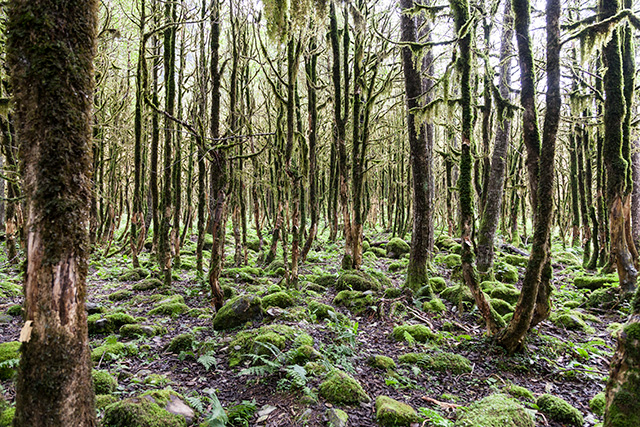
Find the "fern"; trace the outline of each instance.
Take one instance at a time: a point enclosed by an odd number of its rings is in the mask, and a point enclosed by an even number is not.
[[[200,356],[197,360],[197,362],[201,364],[205,367],[206,371],[209,371],[212,366],[217,366],[217,359],[210,353],[205,353],[204,355]]]
[[[210,389],[205,390],[209,395],[209,401],[211,405],[211,409],[210,413],[206,416],[204,422],[201,427],[224,427],[229,420],[214,390]]]
[[[204,412],[205,407],[202,398],[198,395],[194,396],[186,396],[185,399],[189,404],[192,408],[201,413]]]
[[[4,369],[7,368],[11,369],[16,368],[19,364],[20,359],[18,358],[12,358],[14,359],[9,359],[1,363],[0,364],[0,369]]]
[[[296,364],[289,367],[287,367],[286,371],[288,376],[291,380],[292,385],[297,388],[304,388],[307,383],[307,379],[306,372],[305,368],[301,366]]]

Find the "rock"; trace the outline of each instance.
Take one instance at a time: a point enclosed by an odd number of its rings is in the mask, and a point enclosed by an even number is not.
[[[275,307],[286,308],[294,305],[294,300],[292,296],[285,292],[281,291],[276,291],[278,292],[271,293],[267,295],[262,298],[262,305],[266,308],[271,307]]]
[[[364,390],[359,382],[348,374],[342,371],[335,369],[327,377],[325,381],[320,384],[319,389],[319,395],[331,403],[338,404],[357,404],[361,402],[368,402],[371,400]]]
[[[435,245],[440,249],[444,249],[449,250],[454,246],[458,243],[451,237],[447,235],[443,234],[442,234],[437,237],[435,241]]]
[[[608,288],[597,289],[591,292],[588,297],[586,302],[586,306],[592,308],[600,308],[608,310],[616,306],[620,301],[620,294],[616,288],[606,287]]]
[[[379,282],[368,274],[362,271],[356,270],[351,270],[343,273],[339,276],[336,282],[336,289],[340,291],[345,290],[366,291],[371,290],[378,291],[381,287]]]
[[[520,296],[520,292],[513,285],[509,284],[505,284],[497,282],[494,288],[488,292],[492,299],[499,299],[507,302],[512,305],[516,304]]]
[[[23,309],[22,305],[18,304],[12,306],[7,309],[7,314],[11,316],[22,316],[24,310]]]
[[[109,294],[107,298],[111,301],[115,302],[130,299],[133,294],[133,292],[128,290],[120,290]]]
[[[228,301],[217,313],[213,320],[213,326],[215,330],[220,330],[229,329],[243,325],[248,321],[259,320],[263,317],[262,308],[262,303],[260,298],[250,295],[240,296]]]
[[[616,278],[612,276],[597,277],[595,276],[578,276],[574,278],[574,286],[579,289],[587,289],[594,290],[603,288],[617,282]]]
[[[308,308],[311,313],[315,315],[317,320],[323,320],[331,317],[329,312],[333,312],[335,315],[335,310],[332,306],[312,300],[308,304]]]
[[[143,291],[155,289],[162,287],[163,283],[160,279],[154,278],[147,278],[133,285],[132,289],[136,291]]]
[[[175,395],[171,394],[169,402],[165,405],[165,410],[173,414],[182,416],[186,419],[187,425],[190,425],[195,415],[193,409],[189,407],[186,403]]]
[[[92,370],[92,377],[94,389],[96,395],[105,395],[112,394],[116,389],[118,385],[117,379],[111,375],[108,371],[102,370]]]
[[[429,357],[425,359],[424,363],[432,370],[446,372],[450,372],[454,374],[459,374],[472,372],[472,367],[470,361],[465,357],[454,353],[442,352]]]
[[[322,354],[315,349],[310,345],[302,345],[293,351],[291,358],[291,362],[299,365],[303,365],[307,362],[317,360],[322,358]]]
[[[183,351],[188,351],[192,350],[195,339],[193,335],[188,333],[178,335],[172,339],[167,349],[170,352],[178,354]]]
[[[504,257],[504,260],[506,263],[516,267],[527,267],[529,259],[529,257],[518,255],[509,254]]]
[[[390,239],[386,246],[386,257],[398,259],[403,255],[410,252],[410,245],[403,240],[397,237]]]
[[[457,254],[450,254],[442,258],[443,263],[449,268],[452,269],[458,267],[460,267],[462,264],[461,260],[461,256]]]
[[[334,427],[348,427],[348,415],[343,411],[339,409],[335,408],[328,408],[325,414],[328,420],[328,425]]]
[[[495,298],[491,298],[490,303],[492,308],[498,313],[502,316],[503,316],[514,311],[514,307],[510,304],[504,300]]]
[[[376,398],[375,409],[376,407],[376,417],[380,426],[384,427],[409,426],[413,423],[421,421],[421,419],[416,413],[415,409],[408,405],[383,395],[381,395]]]
[[[524,406],[514,399],[505,394],[492,394],[479,401],[472,403],[455,424],[456,427],[535,427],[535,422],[533,416],[528,412]]]
[[[343,306],[348,308],[355,313],[359,313],[365,311],[371,307],[375,306],[377,301],[370,291],[366,292],[344,290],[339,292],[333,300],[333,304],[337,306]]]
[[[512,384],[511,384],[504,387],[502,390],[514,397],[524,399],[533,402],[536,400],[532,392],[526,388]]]
[[[96,363],[103,359],[108,361],[110,360],[114,360],[121,356],[130,356],[134,355],[138,353],[138,347],[133,344],[126,344],[119,342],[114,342],[116,343],[107,344],[97,347],[91,351],[91,360]]]
[[[429,283],[431,287],[432,290],[439,293],[447,287],[445,279],[441,277],[432,277],[430,278],[429,279]]]
[[[102,427],[129,427],[133,426],[144,427],[187,427],[187,422],[184,416],[171,413],[156,403],[153,399],[145,398],[130,398],[108,405],[105,409],[105,414],[102,423]]]
[[[501,282],[514,284],[518,282],[519,278],[518,268],[503,262],[498,263],[494,264],[494,270],[496,279]]]
[[[412,352],[399,356],[399,358],[398,359],[400,363],[405,364],[415,364],[422,363],[430,357],[425,353],[418,353]]]
[[[425,301],[423,304],[422,308],[424,312],[441,313],[447,311],[447,309],[443,302],[438,298],[434,298],[429,301]]]
[[[99,304],[97,303],[87,302],[85,305],[85,309],[89,315],[100,313],[104,312],[104,308]]]
[[[396,364],[393,359],[387,356],[381,355],[374,355],[367,359],[367,364],[375,368],[386,370],[392,370],[396,368]]]
[[[584,421],[582,413],[563,399],[549,394],[544,394],[539,396],[536,403],[542,413],[543,413],[549,418],[558,422],[579,427],[584,426]]]
[[[440,295],[441,298],[450,302],[456,306],[462,302],[475,303],[475,301],[468,286],[459,283],[453,286],[448,287],[441,292]]]
[[[410,325],[405,324],[405,325],[396,326],[393,330],[391,336],[397,341],[406,341],[407,337],[406,334],[410,335],[412,339],[418,342],[424,343],[428,341],[436,338],[436,334],[432,332],[430,328],[422,324]]]
[[[337,276],[332,274],[324,274],[319,276],[313,281],[318,285],[322,286],[325,288],[333,286],[335,286],[337,278]]]
[[[126,313],[117,312],[104,315],[98,313],[89,315],[87,319],[88,325],[88,331],[90,335],[100,333],[110,333],[115,332],[121,328],[124,325],[137,323],[134,317]]]
[[[589,402],[589,406],[593,413],[601,417],[604,415],[605,408],[606,404],[605,394],[604,392],[600,392],[593,397]]]
[[[151,273],[147,269],[141,268],[133,268],[123,273],[119,276],[119,280],[124,282],[133,281],[138,281],[147,277]]]
[[[146,336],[151,337],[162,333],[162,328],[154,326],[133,324],[127,324],[129,325],[124,325],[120,328],[119,333],[121,336],[134,338],[140,336]]]

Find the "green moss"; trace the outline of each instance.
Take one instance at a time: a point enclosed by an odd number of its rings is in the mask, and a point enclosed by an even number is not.
[[[455,254],[461,255],[462,251],[462,247],[460,244],[456,243],[449,248],[449,252]]]
[[[318,376],[322,376],[327,372],[327,368],[326,365],[320,363],[314,362],[307,362],[304,366],[305,369],[309,375]]]
[[[172,300],[171,299],[162,301],[155,305],[153,309],[149,311],[148,315],[165,316],[177,316],[186,312],[189,311],[189,307],[182,301]]]
[[[398,288],[391,287],[386,289],[385,288],[384,294],[385,298],[393,299],[397,298],[402,294],[402,290]]]
[[[514,284],[518,282],[519,276],[518,269],[511,265],[507,264],[503,262],[499,262],[494,264],[494,271],[496,279],[501,282]]]
[[[470,361],[465,357],[454,353],[442,352],[432,356],[425,360],[425,364],[432,370],[444,372],[450,372],[454,374],[459,374],[471,372],[472,368]]]
[[[588,307],[593,308],[611,309],[619,303],[619,294],[616,288],[606,287],[608,288],[597,289],[591,292],[588,297],[585,305]]]
[[[501,299],[491,298],[490,302],[493,309],[502,316],[503,316],[514,311],[514,307],[512,305],[505,301]]]
[[[21,316],[23,313],[23,308],[21,305],[15,304],[17,305],[13,305],[7,309],[7,314],[11,315],[12,316]]]
[[[134,399],[126,399],[110,405],[105,408],[105,414],[102,425],[104,427],[186,427],[187,423],[183,416],[170,413],[154,402],[146,398],[136,398]]]
[[[335,314],[335,309],[331,306],[312,300],[308,304],[308,308],[311,313],[315,315],[318,320],[321,320],[330,318],[329,312],[334,312]]]
[[[549,320],[557,326],[563,327],[569,330],[575,330],[582,331],[586,333],[593,333],[594,329],[586,324],[579,312],[573,311],[561,313],[552,313]]]
[[[98,313],[88,316],[87,321],[89,334],[104,333],[110,333],[118,331],[123,325],[133,324],[137,323],[134,317],[126,313],[117,312],[105,315]]]
[[[97,363],[102,359],[107,361],[114,360],[120,357],[125,356],[130,356],[134,355],[138,353],[138,349],[135,345],[131,344],[126,344],[118,342],[113,343],[109,343],[99,346],[92,350],[91,354],[91,358],[93,362]]]
[[[374,295],[365,292],[344,290],[338,293],[332,302],[337,306],[343,306],[348,308],[355,313],[360,313],[376,305],[377,300]]]
[[[240,326],[249,321],[262,319],[262,302],[260,298],[249,295],[237,297],[228,301],[217,313],[213,320],[213,326],[215,330],[220,330],[229,329]]]
[[[410,245],[403,240],[397,237],[390,239],[386,246],[386,256],[390,258],[399,258],[403,255],[410,252]]]
[[[367,364],[375,368],[383,369],[384,370],[395,369],[396,365],[393,359],[387,356],[381,355],[375,355],[367,358]]]
[[[351,270],[341,273],[336,282],[336,290],[348,290],[363,291],[374,290],[376,291],[381,289],[380,283],[368,274],[362,271],[356,270]]]
[[[113,393],[116,389],[118,385],[117,379],[111,375],[108,371],[100,370],[92,370],[92,377],[94,389],[96,395],[104,394],[104,395]]]
[[[441,277],[432,277],[429,279],[429,283],[431,287],[432,290],[436,292],[441,292],[447,287],[445,279]]]
[[[358,381],[343,371],[337,370],[333,370],[323,382],[319,385],[319,395],[331,403],[336,404],[357,404],[361,402],[368,402],[371,400]]]
[[[155,289],[162,287],[163,283],[162,281],[156,278],[147,278],[133,285],[132,289],[136,291],[145,291]]]
[[[504,260],[507,264],[509,264],[513,266],[526,268],[527,267],[529,258],[525,256],[520,255],[516,255],[509,254],[505,255]]]
[[[604,415],[606,403],[606,398],[604,392],[600,392],[593,397],[589,402],[589,406],[592,412],[597,415],[601,417]]]
[[[457,254],[450,254],[442,258],[442,262],[444,263],[447,268],[451,269],[456,268],[461,266],[461,256]]]
[[[323,274],[315,278],[314,283],[323,287],[326,288],[333,286],[335,286],[337,278],[337,276],[333,274]]]
[[[420,324],[412,325],[408,325],[404,325],[396,326],[393,330],[391,336],[397,341],[404,341],[407,339],[406,334],[409,334],[415,341],[424,343],[425,342],[436,339],[437,335],[430,330],[427,326]]]
[[[599,276],[578,276],[574,278],[574,286],[579,289],[588,289],[593,290],[600,289],[609,285],[617,282],[617,279],[611,276],[597,277]]]
[[[382,248],[374,246],[371,246],[367,252],[372,253],[378,258],[382,258],[386,257],[386,250]]]
[[[296,336],[296,330],[286,325],[270,325],[255,329],[238,332],[230,343],[229,347],[230,351],[229,364],[232,367],[238,365],[244,358],[248,354],[268,354],[269,350],[265,346],[258,343],[274,346],[281,350],[285,348],[287,341],[293,341]],[[300,338],[304,341],[306,338]]]
[[[579,410],[570,405],[569,403],[559,397],[548,394],[544,394],[539,396],[536,403],[539,408],[539,410],[552,420],[571,425],[581,427],[584,423],[583,417]]]
[[[529,401],[534,402],[535,398],[532,392],[526,388],[512,384],[511,384],[504,387],[503,390],[510,395],[517,398],[521,398]]]
[[[127,282],[130,281],[138,281],[147,277],[151,273],[147,269],[141,268],[133,268],[124,272],[119,276],[119,280]]]
[[[495,299],[500,299],[512,305],[516,304],[520,296],[520,292],[512,285],[499,283],[489,292],[490,296]]]
[[[0,363],[6,362],[10,360],[19,359],[20,355],[19,348],[20,350],[21,343],[17,341],[0,343]],[[12,378],[15,372],[15,369],[10,367],[4,367],[0,369],[0,380],[6,380]]]
[[[456,285],[449,287],[445,289],[440,293],[440,297],[450,302],[455,305],[465,302],[474,303],[475,301],[471,292],[467,286],[462,284],[456,284]]]
[[[169,351],[177,354],[183,351],[188,351],[192,350],[194,342],[195,342],[195,338],[192,334],[188,333],[184,333],[176,336],[172,339],[167,349]]]
[[[474,402],[463,412],[461,416],[455,424],[455,427],[535,427],[535,421],[532,415],[518,402],[505,394],[492,394],[479,401]]]
[[[167,376],[159,374],[148,374],[144,379],[144,384],[150,385],[158,387],[164,387],[172,383],[172,382]]]
[[[303,365],[307,362],[317,360],[322,358],[322,354],[320,353],[310,345],[301,345],[292,352],[290,362],[299,365]]]
[[[96,395],[95,398],[95,405],[96,409],[101,410],[105,409],[108,405],[112,404],[118,401],[118,399],[116,396],[108,394],[104,394],[102,395]]]
[[[448,311],[447,310],[447,309],[443,302],[438,298],[434,298],[429,301],[424,302],[422,307],[423,311],[428,312],[440,313]]]
[[[275,307],[286,308],[294,305],[294,300],[292,296],[285,292],[281,291],[279,292],[271,293],[267,295],[262,298],[262,305],[266,308],[271,307]]]
[[[421,418],[416,413],[415,409],[408,405],[383,395],[381,395],[376,398],[375,409],[376,407],[376,417],[379,425],[384,427],[409,426],[413,423],[421,422]]]
[[[0,416],[0,427],[11,427],[13,424],[13,420],[15,416],[15,407],[11,407],[3,411],[1,415]]]
[[[428,359],[428,355],[425,353],[418,353],[410,352],[412,353],[407,353],[403,355],[399,356],[398,360],[400,363],[407,364],[415,364],[422,363]]]
[[[314,339],[308,334],[303,332],[296,336],[296,337],[293,344],[295,346],[301,346],[305,345],[309,346],[313,346],[314,342]]]
[[[444,250],[449,250],[458,243],[451,237],[447,235],[441,234],[443,235],[438,236],[435,241],[435,244],[439,249]]]
[[[407,262],[392,262],[388,267],[388,271],[392,272],[396,272],[402,270],[406,268],[408,264]]]
[[[111,301],[121,301],[129,299],[133,294],[133,292],[128,290],[120,290],[109,294],[107,298]]]

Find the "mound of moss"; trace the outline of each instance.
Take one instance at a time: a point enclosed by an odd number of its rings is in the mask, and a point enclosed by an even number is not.
[[[294,305],[294,300],[292,296],[286,292],[282,291],[277,291],[277,292],[266,294],[262,299],[262,304],[264,308],[273,307],[287,308]]]
[[[174,295],[160,301],[149,311],[148,315],[169,316],[177,316],[186,312],[189,311],[189,307],[184,303],[184,298],[180,295]]]
[[[107,406],[102,424],[103,427],[186,427],[187,423],[184,416],[171,413],[163,408],[152,400],[144,397],[138,398],[131,398],[120,401]]]
[[[494,264],[494,271],[496,279],[501,282],[514,284],[518,282],[519,277],[518,268],[503,262],[498,262]]]
[[[444,234],[440,234],[436,239],[434,243],[441,250],[449,250],[458,243],[451,237],[447,235]]]
[[[398,326],[394,327],[391,336],[397,341],[406,341],[412,339],[415,341],[424,343],[437,338],[436,334],[432,332],[430,328],[424,325],[420,324],[410,325],[405,324]],[[408,334],[411,338],[407,338]]]
[[[507,315],[505,314],[513,313],[514,309],[512,305],[505,301],[501,299],[493,298],[491,298],[490,303],[492,308],[498,313],[502,316]]]
[[[506,263],[516,267],[521,267],[526,268],[528,264],[529,259],[530,258],[525,256],[512,254],[508,254],[504,256],[504,260]]]
[[[514,399],[505,394],[493,394],[471,404],[461,415],[455,425],[457,427],[535,427],[535,421],[532,415],[526,410],[524,406]]]
[[[215,330],[224,330],[244,325],[247,321],[261,320],[263,311],[261,298],[250,295],[244,295],[229,300],[217,313],[213,320],[213,326]]]
[[[517,303],[520,293],[513,285],[500,283],[498,282],[496,285],[489,293],[490,297],[496,299],[500,299],[508,303],[513,305]]]
[[[17,341],[11,341],[13,342],[0,343],[0,363],[6,362],[10,360],[16,360],[20,358],[19,350],[21,345],[21,343]],[[15,368],[8,367],[0,368],[0,380],[5,380],[9,379],[13,376],[15,372]],[[15,365],[17,366],[17,362]]]
[[[322,274],[314,279],[314,283],[323,287],[326,288],[333,286],[335,286],[337,280],[337,276],[333,274]]]
[[[433,277],[429,278],[429,283],[431,287],[431,289],[435,292],[442,292],[447,286],[445,279],[441,277]]]
[[[397,367],[393,359],[387,356],[381,355],[375,355],[367,358],[367,364],[372,367],[385,370],[394,369]]]
[[[330,312],[335,313],[335,309],[330,305],[324,304],[314,300],[310,300],[308,303],[308,308],[310,313],[314,314],[318,320],[322,320],[326,319],[331,318]]]
[[[188,333],[184,333],[178,335],[173,338],[167,348],[168,351],[178,354],[183,351],[187,351],[192,350],[194,342],[195,342],[195,338],[192,334]]]
[[[441,352],[427,358],[422,362],[432,370],[444,372],[450,372],[457,375],[457,374],[468,373],[472,371],[472,367],[470,362],[466,357],[453,353],[445,352]]]
[[[540,411],[546,415],[549,418],[558,422],[580,427],[584,425],[584,421],[582,413],[563,399],[549,394],[544,394],[539,396],[536,403]]]
[[[161,335],[165,333],[165,328],[158,326],[154,326],[135,324],[128,324],[122,326],[119,330],[119,334],[123,337],[135,338],[142,336],[152,337],[157,335]]]
[[[118,385],[117,379],[111,375],[108,371],[102,370],[92,370],[92,377],[94,389],[96,395],[105,395],[112,394],[116,389]]]
[[[149,276],[150,274],[149,270],[142,268],[133,268],[121,273],[118,280],[127,282],[134,281],[138,281],[143,279]]]
[[[15,416],[15,407],[11,407],[6,409],[0,414],[0,427],[11,427],[13,424],[13,420]]]
[[[590,308],[600,308],[608,310],[616,306],[619,302],[619,293],[617,288],[605,287],[607,288],[597,289],[591,292],[588,297],[585,305]]]
[[[371,400],[364,390],[359,382],[348,374],[342,371],[336,369],[331,372],[323,382],[319,386],[319,395],[329,402],[335,404],[355,405],[361,402],[368,402]]]
[[[133,294],[133,292],[128,290],[120,290],[109,294],[107,298],[111,301],[115,302],[130,299]]]
[[[461,256],[458,254],[450,254],[444,257],[443,256],[442,261],[447,268],[452,269],[459,267],[462,265],[461,260]]]
[[[594,329],[586,324],[582,317],[581,313],[572,310],[567,312],[560,312],[552,313],[549,320],[557,326],[570,330],[582,331],[586,333],[593,333]]]
[[[380,426],[386,427],[407,426],[421,421],[421,419],[413,408],[407,404],[400,402],[387,396],[381,395],[376,398],[375,406],[376,410],[376,418]]]
[[[163,286],[163,282],[159,279],[150,277],[143,280],[133,285],[132,289],[136,291],[145,291],[159,288]]]
[[[311,338],[305,333],[297,332],[294,328],[284,325],[268,325],[256,329],[241,331],[237,333],[229,346],[229,366],[234,367],[241,363],[249,354],[269,354],[272,348],[279,350],[284,350],[287,343],[294,343],[298,346],[311,343],[312,346],[313,341],[303,338],[296,342],[297,336],[305,336]]]
[[[584,275],[582,276],[578,276],[574,278],[574,286],[579,289],[585,289],[594,290],[603,288],[617,282],[617,278],[610,276],[588,276]]]
[[[604,392],[600,392],[593,397],[589,402],[589,406],[592,412],[597,415],[601,417],[604,415],[606,404],[606,397]]]
[[[106,333],[112,333],[117,331],[124,325],[134,324],[137,323],[134,317],[126,313],[118,312],[117,312],[104,315],[99,313],[89,315],[87,318],[89,334]]]
[[[391,239],[386,245],[386,257],[397,259],[410,252],[410,245],[406,242],[400,238],[396,237]]]
[[[527,388],[512,384],[509,384],[503,388],[503,391],[509,394],[514,397],[524,399],[533,402],[536,400],[532,392],[529,390]]]
[[[425,353],[419,353],[411,352],[403,355],[399,356],[398,361],[403,364],[415,364],[422,363],[426,360],[427,360],[429,356]]]
[[[23,309],[22,305],[16,304],[17,305],[13,305],[7,309],[7,314],[11,315],[12,316],[20,316],[22,315],[24,310]]]
[[[108,405],[112,404],[118,401],[118,399],[116,396],[109,394],[104,394],[102,395],[96,395],[95,398],[95,405],[96,409],[101,410],[105,409]]]
[[[376,305],[377,298],[372,293],[366,292],[343,290],[338,293],[332,302],[337,306],[343,306],[348,308],[355,313],[360,313]]]
[[[377,291],[381,289],[380,282],[365,272],[358,270],[348,270],[339,275],[336,282],[336,289],[340,291],[343,290],[365,291],[372,290]]]
[[[441,298],[450,302],[456,306],[462,302],[474,303],[475,301],[471,292],[467,286],[459,283],[453,286],[448,287],[441,292],[440,295]]]
[[[429,301],[424,302],[422,307],[423,311],[427,312],[440,313],[447,311],[447,309],[443,302],[438,298],[434,298]]]
[[[91,350],[91,360],[96,363],[103,359],[107,361],[114,360],[124,356],[131,356],[138,353],[138,347],[132,344],[126,344],[118,342],[108,342]]]

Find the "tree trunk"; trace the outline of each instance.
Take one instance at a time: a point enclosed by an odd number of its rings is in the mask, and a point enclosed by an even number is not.
[[[85,309],[87,261],[89,250],[88,222],[92,163],[91,149],[94,82],[93,62],[98,18],[97,1],[69,2],[54,2],[38,0],[16,0],[9,3],[8,20],[8,55],[16,112],[17,136],[21,149],[28,217],[27,262],[24,286],[25,293],[26,323],[25,332],[30,331],[29,337],[23,340],[16,391],[16,410],[13,425],[19,427],[38,427],[97,426],[96,420]]]

